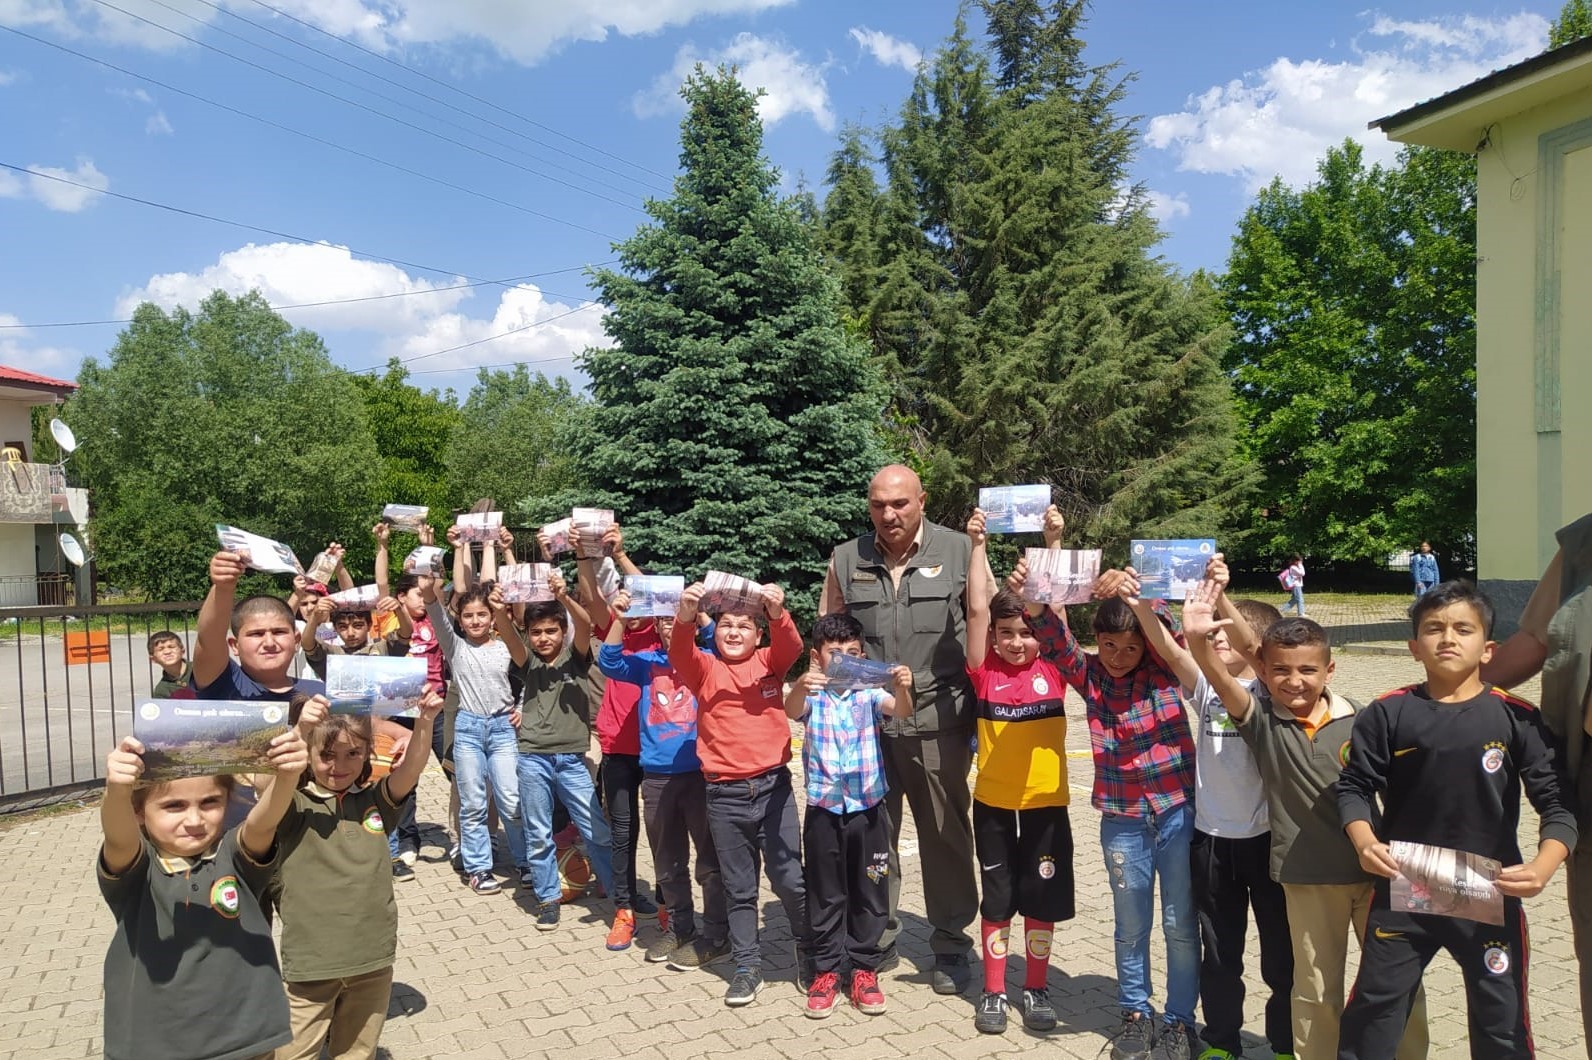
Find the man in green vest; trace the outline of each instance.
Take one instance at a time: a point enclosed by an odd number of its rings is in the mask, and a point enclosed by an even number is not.
[[[908,666],[914,674],[913,715],[885,721],[883,747],[892,835],[889,877],[889,920],[881,944],[886,952],[880,970],[896,962],[900,884],[899,840],[903,797],[911,807],[917,826],[927,917],[932,926],[933,989],[942,994],[962,993],[970,982],[968,929],[977,913],[968,777],[975,720],[972,693],[965,669],[965,594],[971,546],[967,535],[924,520],[925,493],[917,475],[907,467],[894,464],[876,473],[869,486],[869,509],[875,532],[838,545],[832,554],[819,614],[844,611],[862,622],[868,657]]]
[[[1580,829],[1592,829],[1592,756],[1586,747],[1592,730],[1592,513],[1558,531],[1559,550],[1546,569],[1520,619],[1519,630],[1497,649],[1490,664],[1483,664],[1482,678],[1503,687],[1518,685],[1540,671],[1542,675],[1541,714],[1557,739],[1576,787],[1577,822]],[[1588,1058],[1592,1060],[1592,842],[1581,841],[1571,855],[1567,875],[1570,912],[1580,976],[1581,1007]]]

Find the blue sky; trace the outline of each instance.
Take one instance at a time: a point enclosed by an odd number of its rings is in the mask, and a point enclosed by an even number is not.
[[[85,356],[104,356],[118,326],[40,327],[36,324],[124,319],[139,300],[192,305],[214,288],[263,291],[294,323],[320,330],[337,362],[358,369],[405,357],[418,384],[467,390],[477,366],[516,363],[573,378],[572,355],[605,339],[581,269],[611,260],[610,245],[643,223],[642,198],[667,195],[677,159],[678,83],[695,61],[737,63],[747,83],[765,88],[766,150],[790,188],[820,181],[842,123],[879,124],[893,116],[910,87],[913,66],[949,33],[957,4],[942,0],[337,0],[0,0],[0,162],[29,172],[0,168],[0,326],[0,362],[71,378]],[[1303,184],[1325,147],[1354,135],[1380,160],[1394,150],[1365,123],[1542,50],[1557,3],[1388,2],[1381,5],[1099,0],[1084,30],[1088,59],[1135,73],[1126,110],[1141,117],[1136,177],[1149,191],[1167,237],[1159,250],[1180,269],[1222,268],[1235,222],[1256,190],[1276,175]],[[155,208],[117,194],[252,226],[254,230]]]

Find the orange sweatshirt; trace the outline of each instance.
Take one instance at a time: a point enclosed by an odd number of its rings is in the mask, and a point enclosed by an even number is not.
[[[770,645],[733,664],[697,648],[695,623],[675,622],[668,647],[669,662],[696,696],[698,703],[698,752],[704,776],[709,781],[747,779],[783,765],[791,759],[789,722],[783,706],[783,676],[802,654],[803,641],[787,611],[770,623]]]

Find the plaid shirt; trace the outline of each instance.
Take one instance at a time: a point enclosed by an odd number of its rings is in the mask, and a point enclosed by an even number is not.
[[[806,697],[805,731],[803,760],[809,806],[837,814],[864,811],[884,801],[886,790],[878,728],[884,702],[890,696],[884,689],[870,688],[837,695],[822,689]]]
[[[1179,681],[1149,649],[1139,667],[1119,678],[1109,674],[1096,655],[1084,652],[1067,626],[1054,620],[1048,608],[1035,624],[1042,651],[1052,658],[1064,677],[1086,702],[1095,769],[1091,804],[1102,813],[1138,817],[1162,813],[1193,800],[1195,749],[1187,715],[1178,693]]]

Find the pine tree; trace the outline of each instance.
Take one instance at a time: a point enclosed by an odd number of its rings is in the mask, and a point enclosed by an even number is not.
[[[626,529],[627,547],[649,569],[698,575],[712,567],[783,584],[799,619],[810,617],[831,546],[866,525],[866,482],[882,461],[879,426],[883,398],[862,344],[844,328],[838,284],[828,269],[815,232],[775,190],[777,174],[763,155],[756,99],[726,68],[710,73],[699,68],[681,89],[689,110],[682,124],[682,169],[672,198],[647,204],[653,220],[617,248],[621,267],[595,275],[614,348],[587,350],[582,359],[596,405],[570,438],[580,477],[588,487],[581,501],[612,504]],[[550,515],[570,496],[533,506]]]

